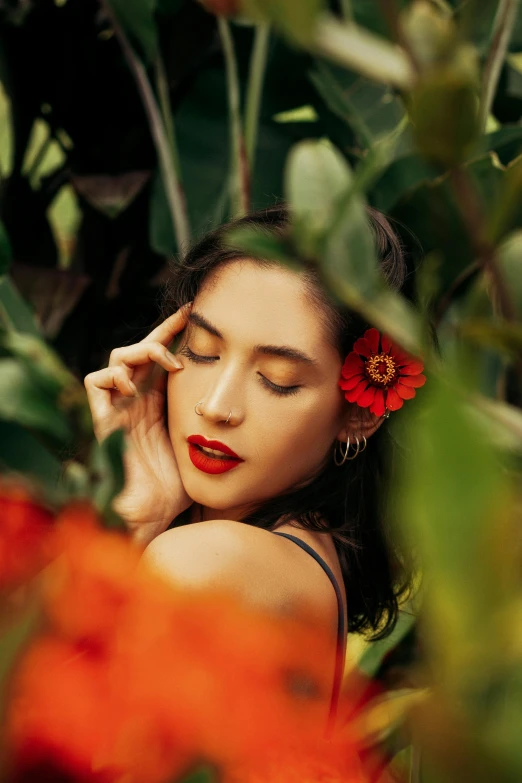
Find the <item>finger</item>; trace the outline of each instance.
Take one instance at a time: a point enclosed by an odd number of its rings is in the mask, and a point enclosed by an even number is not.
[[[164,345],[168,345],[177,333],[181,331],[187,324],[189,314],[193,302],[189,302],[181,307],[181,308],[166,319],[140,342],[157,341]]]
[[[132,373],[132,368],[138,366],[154,362],[158,364],[168,372],[172,372],[183,368],[183,364],[160,342],[154,342],[142,342],[129,346],[114,349],[111,353],[109,361],[109,367],[113,367],[122,366]]]
[[[118,366],[106,368],[96,372],[91,373],[85,377],[84,382],[90,407],[94,417],[99,416],[105,416],[109,414],[113,411],[112,400],[112,391],[117,390],[124,396],[129,397],[134,397],[138,395],[137,388],[129,376],[128,372],[124,367]]]

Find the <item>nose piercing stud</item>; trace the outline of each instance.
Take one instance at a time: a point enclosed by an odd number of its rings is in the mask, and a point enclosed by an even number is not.
[[[225,422],[225,424],[228,424],[232,414],[232,411],[230,411],[227,419]]]
[[[201,416],[203,415],[202,413],[198,411],[198,407],[201,403],[203,401],[199,401],[196,405],[195,407],[195,411],[197,415]]]

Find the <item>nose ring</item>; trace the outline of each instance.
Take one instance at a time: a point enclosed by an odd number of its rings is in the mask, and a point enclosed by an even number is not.
[[[230,411],[227,419],[225,422],[225,424],[228,424],[232,414],[232,411]]]
[[[200,405],[202,401],[200,401],[196,404],[195,409],[195,411],[197,415],[201,416],[204,414],[198,411],[198,406]]]

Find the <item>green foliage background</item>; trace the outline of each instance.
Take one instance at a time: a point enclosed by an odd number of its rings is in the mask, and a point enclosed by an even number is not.
[[[110,503],[122,483],[120,434],[99,445],[94,440],[80,377],[100,366],[115,345],[138,339],[157,315],[157,294],[169,258],[211,226],[240,213],[287,199],[293,215],[292,247],[262,244],[254,233],[235,237],[246,249],[282,259],[314,258],[335,294],[412,351],[425,355],[429,384],[390,424],[406,458],[390,500],[397,531],[420,557],[424,576],[418,628],[424,654],[410,669],[407,689],[391,687],[402,706],[373,739],[387,752],[397,774],[407,766],[411,781],[520,781],[522,774],[521,516],[522,388],[522,15],[519,0],[241,0],[232,19],[215,15],[217,0],[129,0],[11,0],[0,5],[0,117],[1,204],[0,247],[0,470],[23,477],[55,506],[79,496],[90,496],[111,524],[119,524]],[[404,296],[391,293],[382,283],[364,215],[366,202],[395,218],[409,252],[410,274]],[[393,636],[367,649],[358,665],[367,673],[385,679],[393,663],[411,659],[412,615],[406,609]],[[435,325],[441,353],[433,351],[429,324]]]

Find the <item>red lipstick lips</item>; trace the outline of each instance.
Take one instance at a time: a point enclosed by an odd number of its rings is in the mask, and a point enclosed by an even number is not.
[[[214,475],[226,472],[239,465],[243,460],[227,446],[216,440],[208,440],[201,435],[192,435],[187,438],[190,459],[194,466],[203,472]],[[211,455],[203,451],[201,447],[220,451],[225,456]]]

